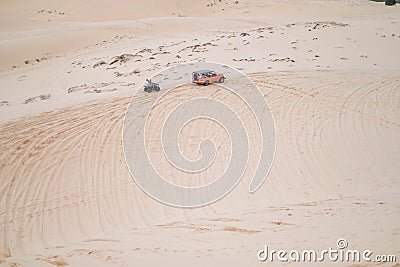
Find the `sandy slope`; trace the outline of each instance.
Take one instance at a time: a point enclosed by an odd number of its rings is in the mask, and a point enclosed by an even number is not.
[[[57,255],[72,265],[84,262],[129,264],[133,262],[147,262],[160,263],[169,259],[171,264],[176,254],[190,262],[193,257],[199,257],[200,262],[231,262],[241,266],[245,261],[256,262],[255,251],[265,243],[285,248],[323,247],[327,244],[331,245],[341,236],[347,237],[353,248],[364,248],[368,245],[381,252],[398,253],[398,181],[399,141],[400,83],[395,74],[326,72],[298,72],[274,74],[259,73],[249,76],[261,87],[269,102],[276,120],[278,140],[276,158],[268,182],[254,195],[248,195],[249,174],[230,195],[209,207],[193,210],[181,210],[164,206],[148,197],[138,189],[127,171],[121,150],[121,134],[122,120],[129,98],[117,98],[89,103],[21,119],[3,124],[1,134],[2,143],[1,176],[5,178],[1,186],[3,243],[15,261],[30,265]],[[194,130],[187,135],[207,134]],[[180,93],[193,94],[190,89]],[[349,88],[350,81],[357,85]],[[206,246],[210,250],[204,255]]]
[[[306,18],[299,20],[287,17],[284,21],[275,23],[259,21],[253,23],[223,18],[204,18],[182,17],[156,18],[132,21],[115,21],[86,25],[79,22],[73,26],[59,25],[56,31],[46,30],[38,36],[33,30],[28,34],[15,31],[16,37],[3,33],[4,42],[0,42],[3,55],[0,84],[1,89],[0,104],[1,120],[7,120],[51,110],[108,96],[127,96],[146,78],[171,65],[183,62],[202,60],[214,61],[229,65],[248,73],[261,71],[302,70],[362,69],[367,70],[398,69],[400,54],[395,52],[400,45],[400,33],[399,20],[386,13],[381,20],[371,19],[358,19],[338,18],[334,19]],[[113,64],[115,57],[125,55],[124,62],[118,61]],[[52,38],[58,34],[66,35],[68,39]],[[29,39],[29,49],[25,49],[26,39]],[[85,45],[86,37],[92,44]],[[99,35],[102,39],[98,40],[93,35]],[[175,31],[171,31],[176,25],[180,25]],[[105,65],[95,65],[103,61]],[[23,38],[17,36],[23,34]],[[81,49],[75,50],[75,46]]]
[[[400,104],[399,53],[394,52],[400,47],[400,9],[368,1],[240,1],[236,4],[232,1],[146,1],[146,5],[137,1],[120,1],[117,6],[111,1],[2,1],[0,11],[0,176],[0,266],[161,266],[189,265],[216,266],[229,264],[234,266],[259,265],[256,252],[266,244],[275,249],[326,249],[342,237],[347,239],[351,249],[372,249],[375,253],[400,255],[399,233],[400,205],[399,198]],[[176,90],[181,98],[205,95],[229,101],[244,121],[249,132],[252,150],[248,169],[241,183],[221,201],[200,209],[184,210],[165,206],[151,199],[139,189],[130,176],[124,161],[121,144],[123,117],[132,95],[146,78],[170,65],[197,60],[210,60],[230,65],[244,71],[262,90],[276,122],[276,157],[267,182],[253,195],[248,194],[248,186],[257,162],[259,143],[250,114],[240,101],[226,91],[213,86],[205,88],[187,87]],[[223,171],[230,154],[226,137],[216,125],[201,120],[185,129],[180,137],[182,151],[189,159],[198,156],[197,144],[203,137],[213,137],[221,148],[214,166],[189,184],[194,185],[207,183]],[[161,157],[159,144],[152,141],[149,150],[157,169],[170,180],[185,185],[189,183]],[[168,110],[159,107],[152,121],[158,129]],[[179,98],[171,98],[166,104],[172,106],[179,103]],[[150,133],[150,139],[157,139],[159,131]]]

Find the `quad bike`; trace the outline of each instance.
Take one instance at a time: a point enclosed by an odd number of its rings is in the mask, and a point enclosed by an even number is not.
[[[156,92],[160,91],[160,87],[158,83],[152,83],[148,85],[145,85],[144,87],[144,91],[150,93],[153,91],[158,91]]]

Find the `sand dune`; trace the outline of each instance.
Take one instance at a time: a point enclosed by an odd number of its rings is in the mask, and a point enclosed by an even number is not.
[[[271,25],[262,21],[253,24],[221,18],[183,18],[154,18],[145,26],[136,27],[137,22],[117,22],[124,29],[116,29],[112,27],[113,22],[108,22],[101,26],[94,26],[94,31],[79,24],[75,26],[84,34],[88,31],[94,34],[98,33],[103,37],[101,41],[88,35],[91,45],[84,46],[80,37],[78,42],[71,40],[72,46],[76,45],[81,48],[75,51],[67,50],[51,42],[47,33],[34,37],[26,37],[31,41],[29,49],[22,49],[30,55],[24,55],[16,41],[25,45],[24,39],[6,37],[2,51],[8,51],[4,57],[0,83],[2,90],[0,112],[2,121],[47,111],[109,96],[129,96],[144,79],[167,67],[184,62],[209,60],[229,65],[247,73],[270,71],[305,70],[384,70],[396,70],[400,59],[399,54],[394,52],[400,44],[400,33],[397,20],[388,18],[378,23],[374,21],[354,20],[349,22],[345,19],[323,20],[314,19],[303,22],[287,22]],[[169,35],[164,34],[177,23],[188,25]],[[208,29],[199,33],[195,32],[196,26]],[[34,44],[37,40],[40,47],[38,51]],[[241,25],[242,29],[237,29],[236,25]],[[62,50],[50,52],[54,48]],[[56,40],[64,43],[60,38]]]
[[[2,208],[2,253],[19,263],[21,252],[28,265],[37,264],[56,255],[71,265],[82,260],[88,262],[128,264],[133,259],[156,264],[173,259],[174,255],[190,259],[194,253],[204,262],[223,261],[228,254],[239,265],[245,261],[255,262],[254,251],[256,242],[260,247],[264,242],[285,248],[301,243],[300,247],[319,246],[325,242],[334,242],[340,235],[348,236],[354,246],[361,248],[373,239],[378,249],[398,254],[398,203],[394,202],[399,190],[397,181],[399,140],[400,83],[395,74],[327,72],[297,72],[273,74],[259,73],[250,76],[263,91],[275,117],[278,137],[275,163],[263,188],[252,196],[247,193],[249,173],[231,195],[210,206],[193,210],[182,210],[165,206],[145,195],[131,179],[124,162],[121,147],[121,130],[124,113],[130,98],[113,98],[70,107],[2,124],[1,146]],[[208,257],[202,253],[200,240],[213,240],[213,245]],[[216,131],[211,126],[208,131],[199,132],[194,128],[186,135],[196,138]],[[179,238],[182,233],[198,245],[183,248]],[[227,252],[224,243],[219,241],[223,235],[233,246]],[[300,229],[312,229],[316,237],[310,237],[306,231],[294,235]],[[109,250],[96,251],[93,247],[105,245]],[[242,244],[250,252],[240,254]],[[183,94],[193,94],[197,91],[183,90]],[[369,221],[361,227],[356,222]],[[158,238],[151,237],[148,233],[154,233]],[[253,239],[249,248],[247,239]]]
[[[351,249],[370,249],[376,254],[393,254],[400,258],[400,204],[399,200],[400,146],[400,81],[399,77],[400,9],[368,0],[344,1],[257,1],[185,1],[181,0],[159,1],[68,1],[28,0],[20,2],[4,0],[0,4],[0,176],[0,266],[227,266],[260,266],[264,264],[257,259],[257,251],[268,245],[273,249],[311,249],[320,250],[335,247],[338,238],[346,238]],[[152,110],[151,128],[147,136],[149,154],[155,167],[168,181],[185,186],[206,185],[224,171],[231,155],[229,138],[220,126],[207,120],[195,121],[182,129],[179,139],[181,152],[191,160],[199,156],[198,144],[204,137],[212,138],[219,149],[212,166],[191,180],[162,157],[160,145],[160,129],[170,109],[187,99],[204,96],[228,102],[245,124],[250,144],[249,163],[242,180],[227,196],[209,206],[193,209],[180,209],[164,205],[146,195],[133,180],[125,162],[122,146],[122,132],[125,113],[133,95],[147,78],[168,67],[194,61],[212,61],[231,66],[245,73],[260,88],[275,120],[276,132],[276,154],[268,179],[256,193],[249,195],[248,188],[258,163],[261,140],[249,108],[229,91],[218,85],[203,86],[183,85]],[[361,265],[398,266],[393,263],[360,262]],[[359,266],[343,262],[323,263],[338,266]],[[190,77],[178,77],[180,83],[190,83]],[[167,80],[158,80],[163,91]],[[136,101],[150,101],[145,96]],[[282,265],[276,260],[272,265]]]

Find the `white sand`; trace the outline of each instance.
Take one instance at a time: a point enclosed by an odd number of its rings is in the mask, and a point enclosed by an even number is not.
[[[309,249],[322,250],[335,245],[337,238],[346,238],[351,249],[371,249],[377,254],[395,254],[400,261],[400,183],[400,78],[400,6],[389,7],[371,1],[238,1],[199,2],[179,1],[121,1],[118,5],[111,1],[42,1],[2,1],[0,5],[0,141],[0,266],[223,266],[266,265],[257,260],[257,252],[267,244],[274,249]],[[212,205],[192,210],[172,208],[158,203],[141,191],[131,178],[124,161],[121,143],[123,117],[131,96],[144,80],[169,65],[196,60],[207,60],[230,65],[248,74],[264,93],[276,123],[276,156],[268,179],[254,195],[247,192],[257,161],[258,138],[251,139],[253,150],[244,179],[229,195]],[[204,122],[182,132],[181,139],[194,142],[181,149],[190,157],[196,157],[195,144],[205,136],[215,136],[222,147],[215,166],[203,178],[219,175],[230,154],[217,128]],[[182,181],[164,160],[157,158],[159,147],[151,149],[160,170],[168,179]],[[199,94],[207,94],[212,87],[206,90],[188,89],[180,91],[181,96],[190,98]],[[130,53],[130,61],[109,65],[112,57]],[[232,106],[239,110],[251,129],[251,118],[236,101]],[[213,95],[220,99],[229,98],[222,89]],[[93,68],[102,59],[106,64]],[[160,109],[159,117],[168,115]],[[339,266],[352,264],[335,263]]]

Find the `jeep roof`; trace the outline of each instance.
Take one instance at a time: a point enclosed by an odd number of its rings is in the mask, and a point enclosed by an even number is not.
[[[201,74],[205,73],[214,72],[216,71],[208,70],[199,70],[201,71],[196,71],[192,73],[203,73]]]

